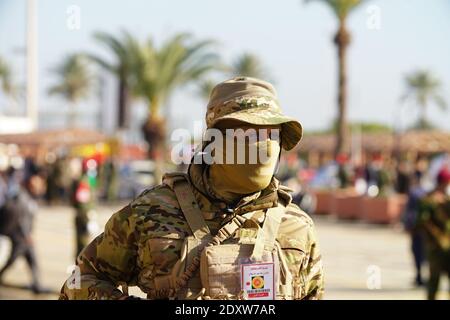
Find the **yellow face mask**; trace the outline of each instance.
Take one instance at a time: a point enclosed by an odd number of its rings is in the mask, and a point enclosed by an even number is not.
[[[227,195],[232,194],[241,195],[250,194],[265,189],[271,181],[277,164],[280,151],[280,145],[278,141],[268,139],[260,141],[240,143],[233,139],[225,138],[226,147],[230,141],[234,140],[233,148],[227,147],[225,148],[216,146],[215,152],[219,157],[223,156],[223,163],[214,163],[209,166],[209,176],[214,190],[220,195]],[[228,155],[226,154],[234,149],[234,155]],[[226,161],[232,159],[234,161]],[[245,152],[245,157],[242,153]]]

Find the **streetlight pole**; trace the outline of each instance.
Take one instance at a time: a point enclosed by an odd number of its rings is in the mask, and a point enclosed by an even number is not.
[[[37,21],[36,4],[37,0],[27,0],[27,76],[27,97],[26,108],[27,118],[30,120],[33,131],[38,128],[38,66],[37,35],[38,34],[37,29],[38,28]]]

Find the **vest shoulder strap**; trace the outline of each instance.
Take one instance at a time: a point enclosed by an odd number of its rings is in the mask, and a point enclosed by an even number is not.
[[[179,178],[172,180],[173,188],[181,209],[190,228],[194,237],[199,240],[200,240],[209,235],[210,235],[210,231],[203,217],[203,215],[192,191],[192,187],[188,181],[186,175],[184,175],[183,178]]]
[[[254,247],[251,258],[252,260],[257,261],[261,259],[263,254],[264,250],[272,251],[275,246],[276,238],[278,234],[279,227],[281,223],[281,218],[284,211],[284,207],[279,204],[277,207],[269,208],[266,214],[262,229],[259,230]]]

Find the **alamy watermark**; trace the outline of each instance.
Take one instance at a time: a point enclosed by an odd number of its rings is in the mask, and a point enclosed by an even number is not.
[[[231,129],[225,129],[209,128],[201,135],[202,139],[197,145],[191,144],[192,132],[184,128],[178,128],[173,131],[171,135],[171,140],[174,145],[171,150],[171,159],[174,164],[214,164],[264,164],[270,161],[271,157],[270,151],[268,145],[269,141],[273,141],[280,142],[280,131],[278,128],[272,129],[267,128]],[[194,133],[198,134],[202,127],[197,124],[194,125]]]
[[[81,289],[81,272],[79,266],[73,265],[72,265],[68,267],[67,266],[66,273],[70,274],[70,277],[66,280],[66,284],[67,288],[71,290],[76,289]]]
[[[71,5],[67,7],[66,12],[67,16],[66,23],[66,27],[71,31],[76,31],[81,29],[81,9],[79,6],[75,5]]]
[[[369,265],[367,268],[366,272],[368,275],[366,283],[368,289],[371,290],[380,290],[382,282],[381,281],[381,268],[377,265]]]
[[[366,12],[368,16],[366,22],[366,27],[370,30],[380,30],[381,28],[381,9],[379,6],[375,5],[371,5],[366,8]]]

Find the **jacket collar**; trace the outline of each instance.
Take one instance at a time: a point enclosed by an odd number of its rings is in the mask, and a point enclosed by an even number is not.
[[[291,197],[287,191],[281,187],[277,179],[273,177],[268,187],[262,190],[252,194],[243,196],[235,205],[230,204],[216,195],[210,185],[210,182],[207,176],[207,165],[197,164],[191,164],[188,170],[188,174],[190,181],[193,186],[193,191],[201,209],[204,213],[206,220],[213,219],[218,213],[224,215],[236,215],[258,210],[262,210],[277,206],[280,199],[285,206],[291,202]]]

